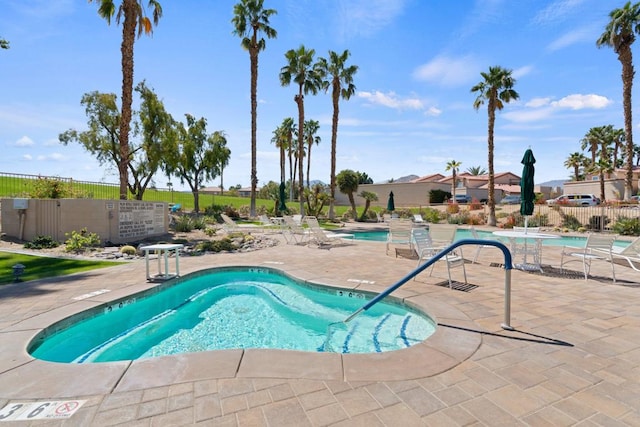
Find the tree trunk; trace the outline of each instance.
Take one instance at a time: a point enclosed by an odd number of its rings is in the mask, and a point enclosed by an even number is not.
[[[302,92],[302,86],[300,86],[299,94],[297,96],[295,100],[298,105],[299,118],[298,135],[298,171],[299,177],[298,187],[299,191],[298,198],[299,200],[300,214],[304,216],[304,200],[303,196],[304,192],[304,178],[303,165],[304,143],[304,96]]]
[[[633,194],[633,167],[634,147],[632,135],[632,85],[635,72],[632,62],[632,53],[629,45],[620,49],[619,55],[619,59],[622,65],[623,95],[623,101],[624,121],[626,145],[626,171],[624,197],[628,201]]]
[[[333,110],[332,123],[331,150],[331,160],[330,183],[330,196],[329,215],[329,219],[333,221],[335,218],[335,211],[334,207],[336,183],[336,159],[337,137],[339,110],[339,97],[340,91],[334,86],[332,93]]]
[[[495,100],[491,97],[488,104],[488,200],[489,210],[488,225],[492,226],[496,226],[495,201],[494,167],[494,140],[495,108]]]
[[[128,169],[130,152],[129,147],[129,137],[131,117],[134,65],[134,46],[137,14],[136,13],[137,4],[136,0],[124,0],[123,7],[124,14],[123,33],[123,38],[121,46],[122,88],[122,98],[121,117],[119,129],[120,158],[118,162],[119,180],[119,196],[122,201],[128,199]]]
[[[257,155],[257,89],[258,67],[258,49],[255,41],[256,35],[254,32],[250,54],[251,68],[251,183],[250,206],[250,217],[256,217],[256,188],[258,183],[257,172],[257,163],[256,159]]]

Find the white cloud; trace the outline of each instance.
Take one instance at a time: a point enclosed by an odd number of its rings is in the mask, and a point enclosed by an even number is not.
[[[33,159],[33,158],[30,154],[26,154],[22,156],[22,159],[28,161],[34,160]]]
[[[549,105],[551,102],[551,98],[545,97],[547,98],[534,98],[529,101],[525,104],[526,107],[537,108]]]
[[[513,78],[518,79],[526,75],[527,75],[533,71],[533,66],[524,66],[517,69],[513,70],[512,74]]]
[[[383,93],[379,91],[369,92],[361,91],[356,93],[358,97],[363,99],[373,105],[380,105],[391,108],[401,110],[407,109],[420,110],[424,108],[424,105],[422,101],[416,98],[410,98],[402,99],[398,97],[398,95],[393,92]]]
[[[436,117],[441,115],[442,111],[436,107],[430,107],[426,110],[425,115],[429,116],[433,116]]]
[[[613,102],[607,98],[599,95],[591,94],[584,95],[580,94],[573,94],[551,103],[552,107],[567,108],[574,110],[578,110],[587,108],[592,109],[601,109],[606,107]]]
[[[476,77],[481,66],[473,56],[468,55],[458,58],[454,58],[443,56],[439,56],[415,69],[413,73],[413,78],[417,80],[447,86],[457,86],[465,84],[471,81]]]
[[[584,3],[584,0],[557,0],[546,7],[536,14],[536,15],[533,19],[533,23],[537,25],[543,25],[556,23],[564,20],[566,16],[572,13],[580,4]]]
[[[66,161],[67,157],[59,153],[50,153],[52,154],[45,155],[41,155],[37,157],[37,160],[42,161]]]
[[[404,10],[407,0],[341,0],[335,9],[340,12],[339,23],[341,30],[341,38],[348,39],[355,36],[362,36],[366,37],[376,33],[384,28],[394,21]]]
[[[34,141],[30,138],[27,136],[23,136],[14,143],[16,144],[14,145],[23,147],[26,146],[30,146],[34,145]]]
[[[587,41],[593,42],[594,38],[593,32],[590,29],[584,28],[580,29],[577,29],[571,32],[565,34],[560,37],[552,42],[547,46],[547,50],[552,51],[556,51],[562,49],[580,42]]]

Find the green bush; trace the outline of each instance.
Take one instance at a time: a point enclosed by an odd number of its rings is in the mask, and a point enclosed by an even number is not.
[[[192,219],[192,224],[193,228],[199,230],[203,230],[207,227],[207,223],[205,218],[203,217],[197,217]]]
[[[612,230],[616,233],[621,235],[636,236],[640,235],[640,219],[636,218],[619,217],[612,227]]]
[[[88,232],[86,227],[79,232],[75,231],[75,230],[70,233],[65,233],[65,236],[67,236],[67,240],[65,242],[65,250],[68,252],[79,252],[87,250],[87,249],[99,247],[101,243],[100,237],[95,233]]]
[[[186,215],[179,216],[175,223],[175,230],[178,232],[190,232],[194,229],[193,222],[190,217]]]
[[[70,197],[72,192],[71,191],[69,183],[63,181],[55,178],[40,177],[34,181],[33,188],[31,195],[32,198],[55,199]]]
[[[50,236],[39,235],[34,239],[30,242],[24,243],[24,248],[29,249],[48,249],[58,247],[59,243]]]
[[[574,216],[569,214],[566,214],[562,216],[562,221],[561,226],[568,229],[575,231],[576,231],[583,226],[582,225],[580,221]]]
[[[438,204],[443,203],[450,198],[451,198],[451,193],[438,189],[434,189],[430,191],[429,192],[429,202],[432,204]]]
[[[207,241],[201,242],[196,245],[196,250],[199,251],[214,252],[229,251],[233,251],[237,249],[237,247],[230,239],[224,238],[226,239]]]
[[[439,222],[447,216],[442,212],[437,209],[431,208],[426,208],[421,214],[426,222],[433,223],[437,223]]]

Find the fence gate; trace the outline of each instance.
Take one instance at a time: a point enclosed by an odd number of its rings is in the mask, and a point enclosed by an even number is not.
[[[59,227],[60,223],[60,217],[58,201],[53,199],[42,199],[38,200],[33,200],[37,203],[36,214],[36,236],[50,236],[55,240],[62,241],[64,236],[60,236],[60,231]]]

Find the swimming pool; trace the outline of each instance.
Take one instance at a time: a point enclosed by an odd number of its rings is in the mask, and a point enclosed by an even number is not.
[[[131,360],[183,353],[238,348],[262,348],[345,353],[376,353],[406,348],[423,341],[435,331],[435,322],[427,315],[398,302],[392,298],[371,308],[348,324],[340,323],[375,295],[301,282],[277,270],[269,268],[226,267],[206,270],[168,282],[150,290],[79,314],[50,326],[37,335],[27,349],[33,357],[53,362],[80,363]]]
[[[586,242],[586,237],[574,236],[561,236],[557,239],[547,239],[542,242],[543,246],[569,246],[582,247]],[[376,231],[355,231],[351,232],[356,240],[362,240],[386,242],[388,233],[384,230],[380,230]],[[468,239],[474,238],[468,229],[461,228],[456,231],[456,236],[455,240]],[[477,230],[479,237],[483,239],[497,239],[491,232],[487,231]],[[628,241],[616,240],[614,243],[615,246],[626,247],[629,243]]]

